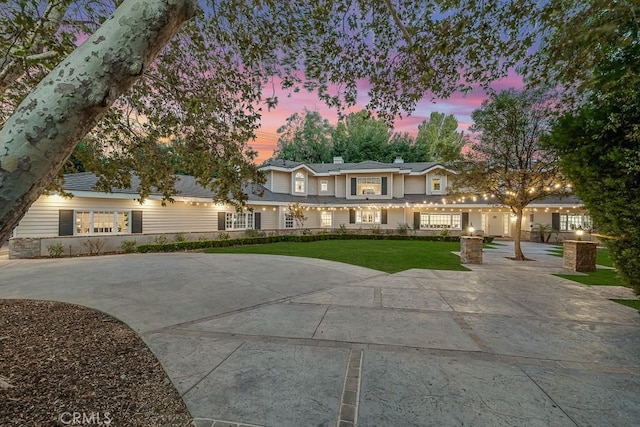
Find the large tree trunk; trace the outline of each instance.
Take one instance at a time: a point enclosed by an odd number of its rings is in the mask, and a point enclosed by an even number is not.
[[[5,241],[31,205],[54,178],[72,152],[77,142],[91,130],[117,98],[131,86],[185,22],[195,15],[198,0],[126,0],[116,11],[91,37],[64,60],[26,97],[0,131],[0,242]]]
[[[515,211],[516,217],[515,227],[514,244],[515,256],[515,260],[524,261],[525,257],[521,248],[521,229],[522,225],[523,209],[520,208]]]

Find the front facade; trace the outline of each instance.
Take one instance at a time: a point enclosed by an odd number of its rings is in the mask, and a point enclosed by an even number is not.
[[[239,213],[231,206],[212,203],[212,194],[195,183],[192,177],[180,176],[176,185],[175,202],[162,206],[160,195],[152,195],[141,205],[134,190],[116,190],[112,193],[102,193],[92,190],[97,178],[90,173],[70,174],[65,177],[65,190],[75,196],[69,199],[54,195],[39,197],[15,230],[12,239],[15,257],[30,255],[45,256],[49,245],[61,242],[70,246],[71,255],[82,240],[109,237],[105,251],[116,251],[123,240],[135,239],[138,244],[150,242],[161,234],[173,239],[177,232],[192,240],[242,234],[250,230],[269,232],[293,232],[303,228],[314,232],[339,229],[378,232],[389,232],[404,228],[420,234],[459,234],[473,226],[478,234],[513,237],[514,219],[508,208],[497,206],[489,198],[480,196],[464,199],[448,197],[448,189],[453,172],[441,163],[404,163],[399,159],[392,163],[367,162],[357,163],[343,163],[338,157],[332,164],[308,164],[279,160],[261,166],[267,177],[262,196],[256,196],[247,187],[248,209]],[[522,228],[526,232],[541,223],[570,236],[578,226],[586,229],[591,227],[590,220],[577,198],[545,200],[532,204],[525,213]],[[305,220],[300,223],[290,212],[291,204],[297,204],[303,209]]]

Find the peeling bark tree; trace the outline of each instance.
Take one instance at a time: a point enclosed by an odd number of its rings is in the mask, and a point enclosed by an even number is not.
[[[27,96],[0,130],[1,149],[0,156],[0,241],[4,241],[31,205],[54,178],[81,138],[92,129],[117,98],[131,86],[185,22],[195,15],[197,2],[193,0],[140,1],[128,0],[92,36],[61,63]]]

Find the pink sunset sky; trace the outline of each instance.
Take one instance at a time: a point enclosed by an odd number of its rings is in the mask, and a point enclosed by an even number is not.
[[[301,91],[290,96],[286,93],[278,93],[279,102],[277,108],[267,111],[264,107],[261,123],[261,128],[256,131],[256,139],[248,144],[259,153],[255,162],[259,164],[271,157],[277,146],[278,134],[277,129],[285,124],[286,118],[297,112],[302,113],[305,108],[311,111],[317,111],[334,126],[337,121],[337,113],[335,109],[330,109],[320,101],[315,93]],[[429,118],[430,114],[435,111],[454,115],[460,124],[458,130],[466,132],[472,123],[471,114],[488,96],[483,89],[477,88],[465,95],[457,92],[448,99],[440,99],[432,102],[428,96],[418,103],[411,116],[405,116],[394,123],[394,132],[407,132],[414,136],[417,134],[418,125]],[[491,86],[493,90],[499,91],[514,87],[519,88],[523,86],[522,78],[513,71],[505,78],[495,82]],[[359,104],[351,108],[346,112],[356,112],[364,108],[366,96],[366,90],[362,90]]]

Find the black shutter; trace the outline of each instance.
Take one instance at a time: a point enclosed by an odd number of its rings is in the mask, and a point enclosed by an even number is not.
[[[414,216],[413,223],[414,230],[418,230],[420,229],[421,217],[421,213],[419,212],[414,212]]]
[[[351,195],[356,195],[357,193],[357,189],[356,178],[351,178]]]
[[[74,234],[74,210],[59,210],[59,236],[68,236]]]
[[[133,212],[132,210],[131,221],[131,233],[142,233],[143,231],[142,217],[143,213],[141,210],[134,210]]]
[[[560,214],[558,213],[552,213],[552,228],[556,230],[560,230]]]
[[[218,230],[225,230],[226,220],[226,213],[224,212],[218,212]]]
[[[355,213],[355,209],[349,209],[349,223],[351,224],[355,224],[356,220],[355,222],[356,217]]]
[[[382,209],[381,212],[381,224],[387,224],[388,212],[388,210],[386,209]]]
[[[463,212],[461,215],[461,226],[462,230],[466,230],[469,225],[469,213],[467,212]]]
[[[261,229],[261,214],[260,212],[256,212],[255,214],[254,212],[254,229],[259,230]]]
[[[381,182],[381,194],[383,195],[387,195],[388,193],[387,186],[388,178],[386,177],[382,177]]]

